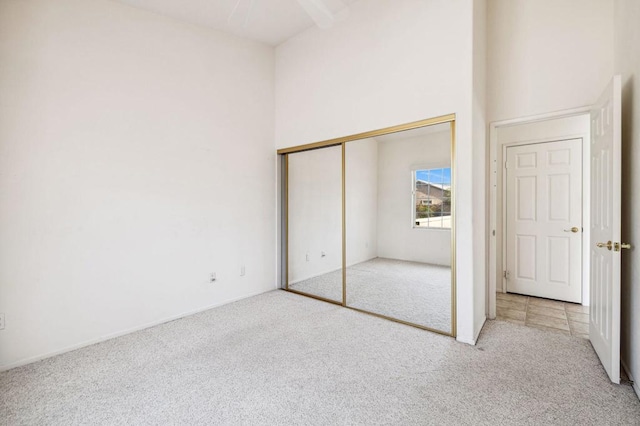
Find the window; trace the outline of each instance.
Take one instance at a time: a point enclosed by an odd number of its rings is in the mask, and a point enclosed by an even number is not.
[[[430,228],[451,229],[451,168],[416,169],[413,174],[413,226],[417,228]]]

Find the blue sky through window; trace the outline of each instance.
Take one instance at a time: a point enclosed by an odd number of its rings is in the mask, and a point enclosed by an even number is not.
[[[416,179],[432,183],[441,184],[451,184],[451,168],[439,168],[441,169],[417,170],[416,173]]]

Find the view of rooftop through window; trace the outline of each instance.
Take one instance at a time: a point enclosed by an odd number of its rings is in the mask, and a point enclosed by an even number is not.
[[[414,227],[427,228],[451,228],[451,168],[443,168],[423,169],[414,171],[414,186],[413,190],[414,206],[415,207],[413,221]]]

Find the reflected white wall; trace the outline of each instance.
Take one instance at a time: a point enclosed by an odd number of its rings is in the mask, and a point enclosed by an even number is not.
[[[370,260],[378,256],[377,236],[378,230],[378,145],[375,139],[370,138],[346,143],[346,160],[345,164],[346,180],[346,220],[347,266]]]
[[[289,284],[341,269],[342,263],[342,148],[338,146],[291,154],[288,157],[288,278]]]
[[[378,145],[379,160],[378,166],[378,256],[380,257],[451,266],[451,230],[435,229],[420,229],[412,227],[412,211],[414,207],[412,193],[413,186],[412,171],[417,169],[449,167],[451,163],[450,131],[441,132],[398,140],[380,141]]]

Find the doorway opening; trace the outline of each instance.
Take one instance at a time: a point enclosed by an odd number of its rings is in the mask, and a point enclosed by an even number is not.
[[[507,266],[518,271],[517,279],[523,278],[544,283],[554,277],[557,284],[568,278],[574,265],[562,266],[563,262],[550,266],[558,258],[570,259],[571,233],[579,234],[582,227],[582,306],[589,306],[588,319],[588,337],[612,383],[620,383],[620,275],[621,251],[632,247],[621,240],[621,77],[617,74],[613,78],[596,103],[590,107],[524,119],[519,119],[492,124],[490,133],[492,175],[490,227],[490,272],[487,299],[488,317],[495,320],[498,302],[504,307],[507,301],[497,294],[520,288],[518,282],[509,288],[510,271]],[[525,169],[528,163],[532,171],[535,162],[531,153],[523,152],[522,164],[515,156],[518,152],[516,145],[533,145],[581,138],[583,151],[582,226],[571,225],[562,230],[569,235],[544,235],[555,224],[545,223],[546,229],[531,230],[518,228],[516,221],[533,223],[540,212],[537,205],[538,197],[549,206],[541,211],[551,219],[563,210],[548,207],[555,204],[549,200],[556,194],[561,206],[577,192],[567,190],[570,174],[564,173],[565,184],[553,185],[549,194],[540,196],[536,184],[542,171],[524,174],[522,182],[512,179],[508,182],[511,161]],[[551,297],[572,301],[577,300],[577,296],[551,294]],[[535,286],[525,291],[536,296],[538,290]],[[554,219],[572,219],[572,215],[560,215]],[[566,158],[571,158],[570,149],[565,146]],[[551,152],[547,151],[546,160],[550,163]],[[529,312],[525,312],[524,322],[528,322]],[[537,242],[538,234],[547,241]],[[508,263],[507,250],[513,263]],[[511,210],[507,210],[507,204],[512,204]],[[546,184],[551,185],[547,175]],[[539,267],[540,258],[544,267]]]
[[[589,108],[584,108],[550,115],[495,124],[491,128],[491,159],[493,166],[491,181],[491,199],[490,230],[490,281],[488,299],[488,318],[498,318],[524,325],[581,337],[588,338],[589,274],[590,190],[589,177],[590,121]]]
[[[502,137],[504,166],[502,173],[503,220],[502,225],[502,254],[503,276],[502,287],[496,294],[496,318],[532,327],[588,339],[589,333],[589,307],[583,305],[583,294],[588,294],[588,279],[583,280],[584,260],[589,256],[583,256],[583,213],[588,210],[588,204],[583,203],[584,187],[583,155],[584,137],[565,137],[554,140],[552,132],[543,140],[530,141],[531,128],[513,128],[512,136]],[[550,123],[541,123],[536,127],[546,133]],[[583,293],[583,284],[587,287]]]
[[[495,319],[497,311],[497,293],[524,293],[528,296],[557,299],[589,306],[590,172],[590,112],[589,107],[555,114],[491,124],[491,176],[490,249],[488,298],[488,318]],[[572,257],[573,268],[556,261],[559,253]],[[556,295],[549,289],[566,293],[570,280],[572,295]],[[537,260],[544,260],[541,265],[533,267]],[[544,283],[539,289],[534,284],[538,282]],[[509,230],[514,231],[508,239]]]
[[[496,293],[498,318],[509,322],[554,332],[566,334],[589,340],[589,307],[574,303],[568,303],[560,301],[521,295],[513,293],[500,293]]]

